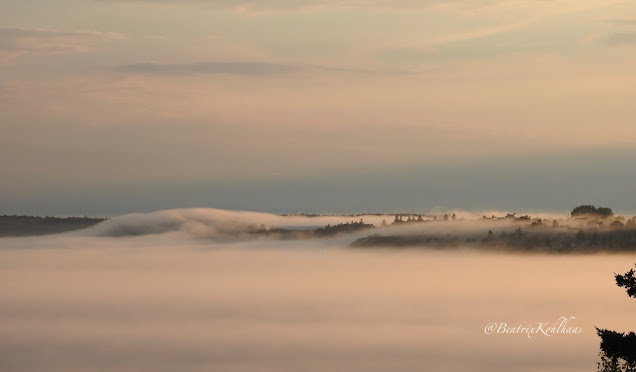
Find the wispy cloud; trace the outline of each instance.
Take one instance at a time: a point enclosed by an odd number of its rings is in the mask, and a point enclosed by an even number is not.
[[[273,75],[303,71],[319,71],[339,73],[368,74],[378,75],[395,74],[401,74],[414,73],[407,71],[381,71],[370,69],[336,66],[330,66],[307,64],[297,64],[275,63],[235,61],[233,62],[204,62],[175,64],[165,63],[156,63],[150,62],[124,65],[115,67],[116,71],[135,74],[170,75],[216,74],[242,75],[259,76]]]
[[[608,23],[620,25],[635,26],[636,26],[636,19],[612,19],[605,21]]]
[[[392,48],[386,49],[377,53],[377,56],[383,59],[390,60],[423,63],[457,60],[480,59],[492,58],[497,56],[524,52],[529,51],[543,50],[549,48],[546,44],[527,42],[487,39],[475,39],[466,41],[443,43],[435,45],[416,47]]]
[[[376,56],[384,60],[403,61],[419,63],[437,62],[442,61],[491,58],[496,56],[523,52],[549,49],[549,41],[534,36],[526,30],[538,19],[530,18],[525,20],[494,26],[453,35],[435,40],[431,40],[428,44],[397,47],[388,47],[377,51]]]
[[[612,46],[631,45],[636,45],[636,32],[632,30],[636,27],[636,19],[624,18],[616,18],[612,19],[608,19],[604,22],[617,26],[622,30],[620,32],[616,32],[601,40],[604,44]]]
[[[0,28],[0,61],[9,61],[24,54],[32,53],[35,54],[54,54],[75,53],[84,52],[90,49],[91,44],[96,42],[120,39],[126,38],[124,35],[116,33],[108,33],[93,31],[67,31],[51,30],[35,28]]]
[[[123,72],[143,74],[173,75],[192,74],[222,74],[245,75],[270,75],[291,72],[297,69],[296,67],[284,64],[256,62],[201,62],[199,63],[167,64],[157,63],[142,63],[126,65],[116,67],[116,70]]]
[[[615,46],[620,45],[636,45],[636,32],[623,32],[621,33],[616,33],[612,35],[605,39],[606,44]]]
[[[446,0],[406,0],[397,2],[389,0],[347,0],[339,1],[317,0],[260,0],[256,1],[252,0],[97,0],[105,2],[132,3],[142,3],[164,5],[199,5],[219,9],[236,10],[244,12],[296,11],[306,11],[337,8],[368,8],[403,9],[422,9],[438,5],[443,5],[447,6],[453,3]],[[470,6],[475,8],[487,6],[503,2],[503,0],[477,0],[471,2]],[[455,4],[463,7],[467,5],[463,2],[455,2]]]

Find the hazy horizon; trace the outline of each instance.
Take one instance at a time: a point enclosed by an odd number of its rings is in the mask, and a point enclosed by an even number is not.
[[[465,210],[471,212],[495,210],[533,214],[543,212],[567,214],[577,205],[588,204],[611,207],[617,214],[636,215],[636,200],[632,196],[636,186],[636,165],[632,160],[636,155],[636,151],[625,149],[609,149],[601,152],[583,150],[561,155],[548,152],[529,157],[523,156],[508,156],[487,160],[468,159],[464,161],[417,167],[397,166],[390,170],[362,169],[347,171],[329,171],[319,176],[300,175],[262,179],[247,176],[241,180],[195,181],[175,180],[167,183],[124,185],[98,184],[80,191],[72,187],[60,189],[39,184],[36,194],[31,194],[32,185],[0,196],[0,214],[73,215],[110,216],[140,212],[151,212],[165,209],[202,207],[284,214],[306,213],[337,214],[415,212],[420,213],[451,210]]]

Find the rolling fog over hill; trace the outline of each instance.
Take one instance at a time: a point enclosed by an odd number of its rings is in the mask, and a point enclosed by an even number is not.
[[[428,369],[438,371],[509,371],[512,364],[519,371],[577,371],[594,369],[599,345],[594,326],[623,330],[634,329],[633,305],[612,286],[612,272],[629,268],[636,259],[636,253],[580,255],[519,255],[465,247],[457,249],[364,250],[348,247],[353,240],[370,235],[369,229],[320,237],[289,239],[258,233],[262,223],[269,229],[281,226],[346,223],[351,217],[278,216],[259,213],[198,209],[129,215],[109,219],[89,229],[44,237],[0,239],[0,295],[5,299],[0,306],[0,361],[3,370],[85,370],[99,364],[99,370],[173,370],[230,371],[275,370],[281,371],[341,369],[367,371]],[[516,221],[451,220],[447,221],[417,222],[385,227],[393,234],[410,234],[423,230],[430,234],[473,234],[487,227],[514,228]],[[553,324],[561,317],[576,317],[568,323],[583,330],[577,334],[485,334],[484,329],[491,321],[527,326],[542,322]],[[380,225],[387,216],[360,216],[368,222]]]
[[[468,248],[492,251],[505,251],[571,253],[615,252],[636,250],[636,217],[616,216],[610,208],[583,205],[575,208],[567,217],[542,212],[541,217],[508,213],[497,216],[500,212],[486,211],[480,218],[476,214],[461,211],[439,214],[434,213],[424,214],[401,213],[393,215],[382,214],[336,215],[303,214],[299,215],[276,215],[254,212],[198,208],[160,211],[147,214],[130,214],[107,219],[12,216],[0,216],[0,236],[25,236],[78,231],[72,234],[112,237],[177,234],[190,238],[228,241],[239,240],[286,240],[323,239],[339,237],[343,240],[350,239],[350,247],[367,248]]]

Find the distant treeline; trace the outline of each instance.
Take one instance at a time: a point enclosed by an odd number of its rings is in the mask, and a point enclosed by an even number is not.
[[[516,251],[566,253],[573,252],[588,253],[606,251],[636,251],[636,229],[624,228],[619,230],[589,231],[580,230],[574,231],[529,228],[525,230],[520,227],[511,232],[503,231],[496,235],[491,230],[481,234],[477,233],[435,234],[373,235],[354,241],[350,246],[357,247],[418,247],[441,248],[465,247],[484,248],[490,250],[512,250]]]
[[[336,225],[328,225],[323,228],[320,228],[315,231],[316,236],[324,236],[335,235],[341,233],[346,233],[364,229],[369,229],[374,228],[374,224],[366,224],[362,219],[358,222],[351,221],[350,223],[340,223]]]
[[[13,237],[37,235],[43,235],[59,233],[69,231],[77,230],[89,227],[105,220],[105,218],[75,217],[30,216],[8,215],[2,215],[0,218],[0,237]]]
[[[358,222],[353,221],[346,223],[341,223],[334,225],[329,224],[324,227],[313,230],[295,230],[276,228],[267,229],[263,224],[260,229],[252,229],[250,233],[270,236],[274,236],[281,239],[302,239],[328,237],[340,234],[350,233],[361,230],[374,228],[374,224],[366,224],[362,219]]]
[[[366,213],[344,214],[336,214],[338,213],[330,214],[302,213],[290,214],[278,214],[279,216],[288,217],[292,217],[296,216],[301,217],[353,217],[376,216],[391,216],[395,215],[406,216],[410,215],[413,216],[423,216],[433,218],[434,215],[419,214],[408,212],[364,212]]]
[[[490,217],[483,216],[480,221],[485,224],[477,232],[447,231],[443,233],[420,233],[414,232],[398,235],[384,235],[376,234],[357,240],[350,245],[354,247],[468,247],[486,248],[491,250],[541,251],[558,253],[575,252],[626,251],[636,251],[636,218],[616,217],[610,208],[603,207],[597,208],[592,205],[582,205],[573,209],[569,218],[549,221],[527,216],[516,217],[514,213],[501,217],[494,216]],[[403,223],[401,216],[396,216],[394,223]],[[409,218],[407,222],[419,222],[423,219]],[[491,225],[492,223],[505,222],[508,226]],[[447,214],[442,220],[448,221]],[[493,229],[501,229],[493,233]]]

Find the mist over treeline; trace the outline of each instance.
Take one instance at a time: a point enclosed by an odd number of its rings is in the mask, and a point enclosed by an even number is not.
[[[63,232],[83,236],[118,237],[152,235],[223,241],[267,240],[334,239],[351,247],[360,248],[382,247],[387,248],[432,248],[441,249],[467,247],[476,249],[563,253],[575,252],[627,251],[636,250],[636,217],[614,215],[612,208],[587,205],[576,206],[567,216],[544,213],[533,215],[494,211],[475,213],[458,210],[419,213],[327,215],[308,213],[293,215],[278,215],[265,213],[201,208],[178,209],[144,213],[128,214],[108,219],[81,217],[58,218],[54,217],[0,216],[0,236],[15,236],[38,235]]]
[[[10,230],[14,227],[14,236],[29,235],[29,223],[33,230],[31,235],[65,232],[82,236],[118,237],[151,235],[222,241],[268,240],[273,241],[311,239],[337,239],[339,243],[356,248],[424,248],[447,249],[459,247],[492,250],[563,253],[574,252],[629,251],[636,250],[636,217],[614,215],[612,208],[581,204],[566,215],[543,213],[533,215],[494,211],[475,213],[458,210],[423,213],[324,215],[318,214],[278,215],[265,213],[201,208],[180,209],[130,214],[107,219],[91,219],[86,217],[68,218],[13,216],[0,217],[0,231],[6,231],[3,236],[11,235]]]
[[[611,208],[603,207],[597,208],[591,205],[583,205],[574,208],[568,217],[550,218],[532,217],[528,215],[518,216],[514,213],[509,213],[504,216],[486,215],[475,221],[462,222],[461,226],[447,225],[442,224],[436,229],[411,229],[395,234],[381,232],[359,239],[351,244],[355,247],[432,247],[438,248],[469,247],[492,250],[512,250],[530,252],[542,252],[561,253],[576,252],[627,251],[636,250],[636,217],[615,216]],[[408,217],[405,221],[401,216],[397,216],[392,226],[396,224],[410,225],[427,221]],[[448,215],[444,215],[442,222],[449,221]],[[449,220],[455,222],[455,214]]]

